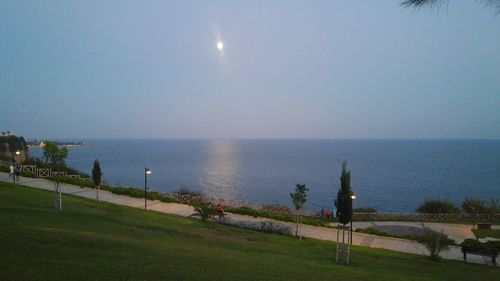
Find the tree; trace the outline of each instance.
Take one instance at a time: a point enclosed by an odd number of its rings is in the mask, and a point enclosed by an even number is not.
[[[99,201],[99,193],[101,181],[102,172],[101,171],[100,165],[98,160],[96,159],[93,164],[92,177],[93,182],[96,189],[96,200]]]
[[[351,241],[345,245],[345,225],[352,221],[352,200],[351,195],[353,195],[350,186],[350,173],[347,169],[347,163],[348,162],[344,161],[342,167],[342,173],[340,179],[340,186],[335,203],[337,210],[337,214],[338,222],[342,224],[342,241],[340,241],[339,236],[339,228],[337,228],[337,242],[336,259],[338,262],[339,256],[343,259],[345,258],[346,262],[349,263],[350,247]],[[352,237],[350,234],[348,237]]]
[[[68,155],[68,151],[66,147],[59,148],[56,143],[46,140],[44,143],[43,153],[46,163],[50,161],[55,169],[60,172],[65,166],[65,160]],[[60,185],[59,187],[60,181],[60,175],[61,174],[57,173],[55,178],[54,203],[56,208],[62,211],[62,199]],[[59,193],[59,198],[57,198],[57,193]]]
[[[350,186],[350,173],[347,169],[347,161],[343,161],[342,172],[340,179],[341,184],[340,189],[338,192],[337,198],[335,202],[335,205],[337,209],[337,215],[339,223],[343,224],[344,226],[350,222],[352,218],[352,203],[351,196],[352,192]]]
[[[486,208],[485,212],[486,212],[492,215],[499,213],[500,213],[500,200],[496,199],[491,199],[489,204]],[[493,219],[493,217],[490,218]]]
[[[60,169],[64,167],[65,165],[65,159],[66,159],[68,155],[68,151],[66,147],[60,148],[58,147],[56,143],[49,141],[44,141],[43,156],[44,154],[45,161],[46,163],[50,161],[55,167],[56,169]]]
[[[448,3],[448,0],[404,0],[402,3],[403,7],[404,6],[419,8],[426,6],[431,7],[437,6],[438,8],[442,6],[443,5]],[[478,1],[483,3],[487,6],[489,6],[494,7],[500,14],[500,0],[480,0]]]
[[[305,203],[307,199],[307,191],[309,191],[305,184],[302,184],[298,183],[295,188],[295,192],[291,193],[290,194],[291,197],[297,213],[296,216],[296,228],[295,235],[298,236],[299,230],[299,225],[300,225],[302,221],[302,217],[300,213],[300,210],[302,210]]]
[[[65,166],[65,160],[68,155],[68,150],[64,147],[60,149],[56,143],[46,140],[44,142],[43,153],[46,163],[51,162],[55,170],[60,172]],[[54,202],[56,208],[62,211],[62,199],[60,185],[59,187],[60,181],[60,175],[58,172],[55,177]],[[59,196],[56,194],[59,193]]]
[[[484,201],[476,198],[470,197],[468,198],[467,198],[463,201],[462,206],[463,210],[468,214],[471,215],[473,230],[475,227],[475,217],[477,213],[482,213],[486,210]]]
[[[22,153],[23,151],[26,156],[28,152],[28,147],[26,142],[24,138],[23,137],[19,137],[12,135],[8,135],[10,136],[1,136],[0,139],[0,160],[3,160],[10,161],[15,154],[16,150]]]
[[[460,209],[455,206],[451,201],[439,199],[426,199],[416,210],[416,212],[421,213],[460,213]]]

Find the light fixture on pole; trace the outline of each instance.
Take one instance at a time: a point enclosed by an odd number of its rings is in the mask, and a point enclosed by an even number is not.
[[[147,176],[152,173],[150,168],[146,167],[145,168],[145,178],[144,195],[144,200],[145,202],[144,209],[147,210]]]
[[[16,158],[19,154],[20,156],[20,151],[18,150],[13,153],[12,154],[12,160],[13,172],[12,177],[13,175],[13,183],[16,184],[16,176],[18,175],[19,171],[17,171],[16,166]]]
[[[355,194],[351,192],[350,198],[351,200],[351,214],[350,231],[350,243],[352,246],[352,240],[353,224],[353,202],[356,198]]]

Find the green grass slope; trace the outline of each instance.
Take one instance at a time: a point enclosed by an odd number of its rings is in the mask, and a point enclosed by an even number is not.
[[[335,244],[311,239],[300,241],[293,238],[242,230],[206,222],[102,203],[70,196],[63,196],[63,211],[59,212],[53,208],[53,193],[0,182],[0,280],[341,280],[345,281],[352,280],[499,280],[500,270],[492,267],[449,261],[432,262],[424,257],[382,250],[354,247],[350,266],[333,263]]]

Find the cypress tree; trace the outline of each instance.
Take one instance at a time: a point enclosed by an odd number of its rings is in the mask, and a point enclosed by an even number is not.
[[[94,183],[95,186],[100,186],[101,182],[101,178],[102,174],[99,161],[96,159],[94,162],[93,166],[92,175],[92,179]]]
[[[344,161],[342,167],[342,173],[340,179],[340,187],[335,204],[337,211],[337,215],[339,223],[345,225],[349,223],[352,219],[352,201],[350,197],[352,193],[350,186],[350,171],[347,170],[347,163],[348,162]]]
[[[92,178],[94,185],[96,189],[96,200],[98,203],[99,199],[99,193],[101,181],[102,172],[101,171],[100,165],[98,160],[96,159],[94,162],[93,168],[92,171]]]

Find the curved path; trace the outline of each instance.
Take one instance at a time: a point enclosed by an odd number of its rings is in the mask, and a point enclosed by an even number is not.
[[[374,248],[379,248],[408,253],[422,255],[427,255],[427,251],[423,245],[414,241],[403,239],[377,236],[353,232],[353,244]],[[147,200],[148,210],[177,215],[185,217],[192,215],[194,211],[193,207],[185,204],[170,203],[166,203],[155,200]],[[470,230],[470,226],[455,224],[425,223],[426,226],[449,235],[453,239],[459,243],[464,239],[474,237]],[[114,194],[108,191],[99,191],[99,200],[120,205],[138,208],[144,208],[144,198],[135,198],[124,195]],[[301,231],[302,236],[321,240],[336,241],[337,233],[336,229],[324,227],[320,227],[308,225],[303,225]],[[96,191],[92,188],[83,188],[68,184],[60,184],[62,193],[69,194],[81,197],[96,200]],[[40,189],[54,191],[54,182],[40,178],[20,178],[19,183],[20,184]],[[442,252],[441,256],[446,259],[459,260],[464,260],[459,246],[451,246],[449,250]],[[361,228],[375,224],[381,225],[385,224],[416,225],[421,223],[403,222],[355,222],[353,228]],[[469,262],[492,265],[490,258],[474,255],[467,255],[467,261]],[[246,221],[257,220],[271,220],[264,218],[257,218],[236,214],[226,214],[230,219]],[[8,174],[0,171],[0,181],[8,181]],[[294,229],[293,223],[286,223]]]

